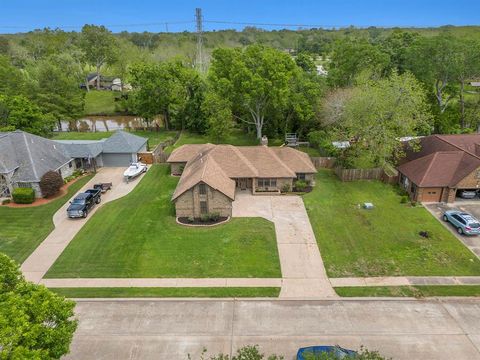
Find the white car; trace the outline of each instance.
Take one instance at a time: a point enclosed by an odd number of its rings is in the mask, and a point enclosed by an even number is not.
[[[133,163],[126,169],[124,173],[124,177],[127,182],[131,179],[147,171],[147,165],[143,163],[139,162],[134,162],[136,163]]]

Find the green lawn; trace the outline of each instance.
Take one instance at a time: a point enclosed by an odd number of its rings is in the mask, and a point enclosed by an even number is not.
[[[433,286],[410,286],[388,287],[337,287],[335,290],[339,296],[346,297],[422,297],[445,296],[480,296],[480,286],[472,285],[473,286],[468,285],[464,286],[460,285],[437,285]]]
[[[377,181],[340,182],[332,171],[320,170],[317,176],[316,186],[312,192],[303,197],[329,277],[417,275],[480,275],[480,261],[467,249],[424,208],[400,203],[400,197],[393,186]],[[365,202],[372,202],[375,207],[372,211],[363,209],[357,205]],[[427,240],[419,235],[419,231],[426,231],[431,235]]]
[[[5,253],[16,261],[20,263],[24,261],[46,237],[53,229],[54,225],[52,219],[54,213],[76,192],[92,177],[87,176],[80,179],[69,187],[68,194],[47,204],[35,207],[21,208],[12,208],[5,206],[0,206],[0,252]]]
[[[273,223],[260,218],[236,218],[223,225],[207,228],[194,228],[177,225],[174,215],[174,207],[170,200],[178,178],[169,176],[169,167],[165,165],[154,165],[132,192],[123,198],[105,205],[91,218],[65,250],[46,275],[50,278],[83,277],[221,277],[281,277],[277,247]]]
[[[98,140],[109,137],[114,133],[113,131],[103,132],[75,132],[71,131],[69,132],[64,132],[54,133],[52,138],[56,140]],[[170,138],[174,138],[176,131],[140,131],[131,131],[131,133],[143,137],[148,138],[148,143],[150,148],[153,148],[160,143]]]
[[[136,288],[132,287],[130,288],[49,288],[53,291],[62,296],[73,298],[93,298],[98,297],[103,298],[126,297],[217,297],[278,297],[281,288],[269,287],[264,288],[260,287],[226,288],[210,288],[206,287],[194,288]]]
[[[87,115],[111,115],[116,113],[115,104],[115,98],[119,93],[112,91],[102,91],[92,90],[86,93],[85,98],[84,113]]]

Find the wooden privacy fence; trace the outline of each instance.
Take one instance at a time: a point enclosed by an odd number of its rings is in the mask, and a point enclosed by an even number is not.
[[[380,180],[386,183],[392,184],[397,182],[398,176],[398,172],[394,169],[387,172],[382,168],[360,169],[346,169],[339,167],[335,167],[335,173],[341,181],[370,180]]]
[[[138,154],[142,162],[149,164],[155,164],[164,163],[167,161],[169,154],[165,153],[164,149],[169,146],[174,144],[178,139],[180,135],[179,131],[173,138],[165,140],[164,142],[160,143],[151,151],[143,152]]]
[[[329,168],[329,169],[333,168],[336,161],[336,158],[334,157],[311,157],[311,160],[314,165],[316,169],[325,168]]]

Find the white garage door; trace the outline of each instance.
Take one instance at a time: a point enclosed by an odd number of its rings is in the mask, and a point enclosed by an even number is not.
[[[113,153],[105,154],[106,153],[102,154],[103,164],[104,167],[126,167],[130,165],[130,163],[136,160],[136,155],[121,153]]]

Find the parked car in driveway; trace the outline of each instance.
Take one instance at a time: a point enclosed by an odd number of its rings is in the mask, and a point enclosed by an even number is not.
[[[449,222],[456,228],[459,234],[472,235],[480,235],[480,221],[471,215],[467,213],[456,210],[449,210],[444,212],[443,219],[444,221]]]
[[[477,191],[473,190],[462,190],[459,192],[459,196],[464,199],[474,199],[477,195]]]
[[[70,205],[67,209],[67,214],[69,218],[77,218],[81,217],[86,218],[91,208],[97,204],[101,202],[101,189],[89,189],[84,192],[77,195],[74,200],[70,202]]]
[[[339,359],[344,359],[353,358],[358,353],[352,350],[345,349],[337,345],[335,346],[314,346],[301,348],[298,350],[296,360],[303,360],[316,359],[317,357],[321,358],[321,354],[331,353],[335,355]]]

